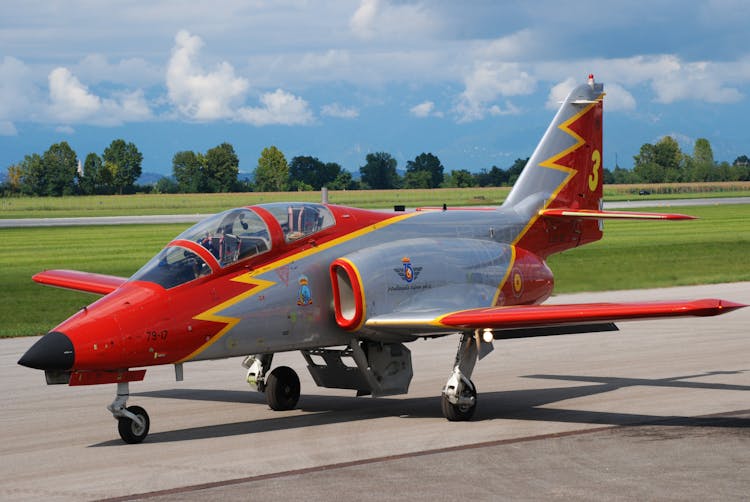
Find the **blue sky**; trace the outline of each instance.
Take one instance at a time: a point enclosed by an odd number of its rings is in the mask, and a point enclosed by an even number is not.
[[[170,174],[172,155],[181,150],[205,151],[225,141],[232,144],[240,157],[240,171],[253,172],[262,148],[274,144],[288,156],[312,155],[356,172],[368,152],[387,151],[403,165],[424,151],[438,154],[447,170],[510,167],[514,159],[530,155],[566,92],[592,72],[606,86],[604,166],[630,166],[641,145],[671,134],[689,154],[697,137],[710,140],[716,160],[731,161],[741,154],[750,155],[750,46],[747,33],[750,3],[744,0],[602,2],[578,0],[574,9],[559,1],[257,0],[213,0],[209,2],[134,0],[117,2],[4,0],[0,5],[0,170],[22,160],[25,154],[43,152],[53,143],[66,140],[82,159],[90,152],[100,153],[117,137],[134,142],[144,155],[143,171]]]

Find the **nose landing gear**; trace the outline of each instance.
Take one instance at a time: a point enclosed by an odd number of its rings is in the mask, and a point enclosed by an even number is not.
[[[148,414],[142,407],[136,406],[125,407],[129,394],[129,382],[117,382],[117,394],[115,399],[107,408],[118,422],[118,431],[124,442],[131,444],[136,444],[142,442],[148,434],[150,425],[150,420]]]

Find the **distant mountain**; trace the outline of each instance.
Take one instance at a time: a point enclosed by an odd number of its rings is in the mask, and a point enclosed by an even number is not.
[[[157,183],[161,178],[166,177],[162,174],[150,172],[143,172],[139,178],[137,179],[136,184],[141,185],[153,185]]]

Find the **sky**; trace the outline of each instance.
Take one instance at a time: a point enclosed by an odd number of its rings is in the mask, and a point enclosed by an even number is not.
[[[688,154],[697,138],[709,139],[717,162],[750,154],[750,44],[747,30],[750,2],[739,0],[602,2],[598,0],[577,0],[574,9],[559,1],[261,0],[164,1],[4,0],[0,4],[0,171],[58,142],[67,141],[82,161],[90,151],[100,155],[115,138],[133,142],[143,154],[143,171],[170,175],[174,153],[185,150],[202,152],[228,141],[239,155],[241,173],[252,173],[263,148],[275,144],[287,157],[310,155],[357,173],[368,153],[386,151],[395,157],[400,168],[425,151],[439,156],[447,172],[458,168],[476,172],[496,166],[505,168],[530,155],[567,92],[592,74],[605,85],[604,167],[630,167],[641,146],[671,134]]]

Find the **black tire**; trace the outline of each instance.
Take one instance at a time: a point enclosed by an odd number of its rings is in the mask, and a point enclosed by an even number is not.
[[[300,396],[300,381],[295,371],[288,367],[282,366],[274,369],[267,377],[265,390],[266,400],[270,408],[277,411],[289,410],[295,408]]]
[[[132,406],[125,408],[131,413],[142,418],[144,422],[143,427],[139,426],[136,422],[126,417],[122,417],[118,418],[118,430],[121,437],[127,444],[136,444],[142,442],[148,434],[150,425],[150,420],[148,415],[144,409],[138,406]]]
[[[474,400],[472,405],[465,405],[461,406],[451,403],[446,395],[441,395],[441,406],[444,417],[450,421],[469,421],[473,416],[476,409],[477,400],[475,391],[467,388],[461,393],[465,397],[473,396]]]

